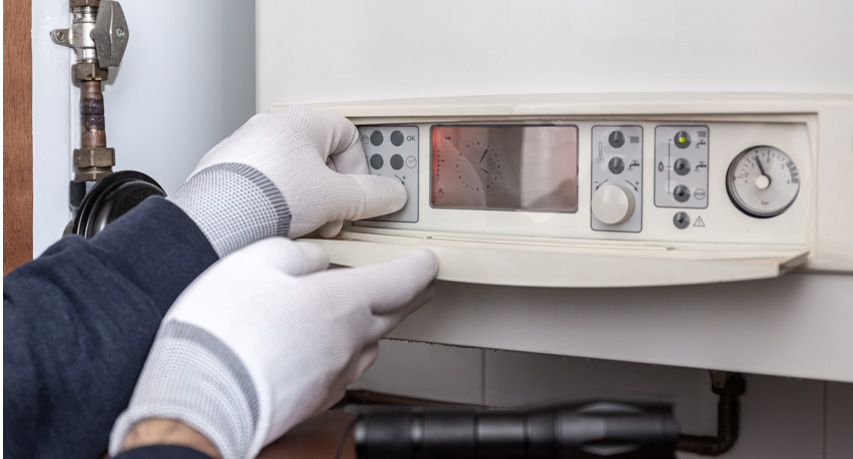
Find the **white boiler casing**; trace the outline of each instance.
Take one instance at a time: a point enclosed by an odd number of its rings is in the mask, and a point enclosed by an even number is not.
[[[616,251],[628,261],[614,270],[615,277],[646,279],[634,285],[661,285],[656,265],[626,259],[638,246],[671,247],[665,263],[673,276],[691,276],[674,254],[690,252],[694,268],[722,273],[753,269],[751,262],[733,263],[731,253],[754,251],[755,257],[781,260],[752,278],[772,277],[794,265],[808,268],[775,279],[656,287],[598,288],[513,287],[511,265],[489,266],[509,275],[493,283],[440,282],[436,299],[404,322],[391,337],[439,343],[853,382],[853,336],[845,324],[853,323],[853,277],[849,276],[853,211],[845,191],[853,165],[853,117],[850,112],[853,70],[847,43],[853,43],[853,3],[838,1],[814,2],[780,1],[686,3],[670,0],[642,2],[511,1],[336,2],[334,7],[264,1],[257,2],[257,109],[261,112],[292,104],[309,104],[340,111],[362,125],[399,124],[419,126],[420,160],[430,157],[429,126],[470,122],[560,122],[578,126],[578,210],[539,218],[547,257],[561,258],[546,244],[568,237],[580,247],[573,256],[589,261],[600,280],[607,269],[584,251],[591,246]],[[643,127],[643,219],[641,232],[601,232],[590,229],[592,128],[600,123]],[[656,126],[678,124],[710,126],[709,207],[703,211],[685,210],[693,220],[711,214],[704,228],[676,229],[670,210],[654,205],[654,156]],[[794,205],[755,231],[737,222],[755,224],[731,204],[723,181],[729,162],[745,148],[769,143],[780,138],[777,148],[794,155],[802,183]],[[437,245],[442,251],[466,238],[450,231],[457,224],[490,236],[495,247],[520,235],[492,230],[520,217],[492,212],[489,217],[466,218],[487,211],[458,210],[456,222],[430,206],[428,167],[420,170],[418,223],[369,223],[348,228],[348,234],[377,230],[366,239],[392,238],[395,230],[421,225],[428,235],[451,234]],[[352,250],[350,264],[393,256],[396,245],[383,242],[387,253]],[[700,229],[706,230],[702,241],[691,242]],[[444,262],[441,269],[450,272],[456,265]],[[414,100],[411,104],[372,101]],[[692,257],[702,251],[705,261]],[[556,98],[530,94],[558,94]]]

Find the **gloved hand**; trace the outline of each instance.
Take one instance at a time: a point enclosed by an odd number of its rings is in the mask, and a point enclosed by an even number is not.
[[[340,231],[343,221],[374,217],[399,210],[406,202],[406,191],[402,184],[393,179],[370,175],[356,127],[344,117],[333,113],[315,111],[299,105],[279,112],[257,115],[205,155],[189,178],[170,199],[195,221],[220,257],[261,239],[273,236],[299,237],[318,229],[323,237],[332,237]]]
[[[437,273],[437,260],[430,251],[423,249],[386,263],[357,268],[323,271],[328,265],[328,256],[319,246],[273,237],[254,244],[217,262],[182,293],[165,317],[126,411],[118,418],[111,434],[110,453],[117,454],[131,426],[144,419],[162,418],[179,420],[205,435],[226,459],[254,457],[262,448],[296,424],[330,407],[343,396],[346,385],[355,380],[376,359],[379,339],[432,296],[431,283]]]

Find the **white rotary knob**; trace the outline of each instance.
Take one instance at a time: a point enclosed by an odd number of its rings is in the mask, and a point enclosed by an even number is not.
[[[634,212],[635,202],[633,194],[626,188],[620,185],[605,184],[598,188],[593,195],[591,203],[591,210],[596,219],[605,224],[614,225],[621,223],[629,219]]]

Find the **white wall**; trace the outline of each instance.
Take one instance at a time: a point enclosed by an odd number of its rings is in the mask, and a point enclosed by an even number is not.
[[[201,0],[173,2],[154,0],[145,2],[121,1],[132,34],[119,70],[111,69],[111,80],[104,85],[107,143],[116,150],[116,170],[138,170],[151,176],[170,194],[181,184],[203,154],[254,114],[254,3]],[[33,64],[34,176],[33,241],[35,257],[59,238],[68,220],[68,181],[71,176],[70,156],[73,149],[79,147],[79,88],[71,83],[70,67],[74,60],[73,50],[51,43],[49,30],[71,26],[67,0],[35,0],[33,4]]]
[[[53,242],[58,240],[69,219],[68,202],[68,183],[70,179],[71,137],[70,113],[73,105],[70,78],[71,58],[69,49],[55,44],[49,39],[50,30],[70,27],[70,15],[67,1],[57,0],[37,0],[32,2],[33,114],[33,256],[40,254]],[[79,99],[79,92],[73,96]]]

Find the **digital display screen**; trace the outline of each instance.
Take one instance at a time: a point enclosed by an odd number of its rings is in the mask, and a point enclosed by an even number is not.
[[[578,169],[577,126],[494,125],[490,126],[467,126],[433,126],[431,150],[431,206],[438,208],[512,210],[571,212],[577,211],[577,181]]]

